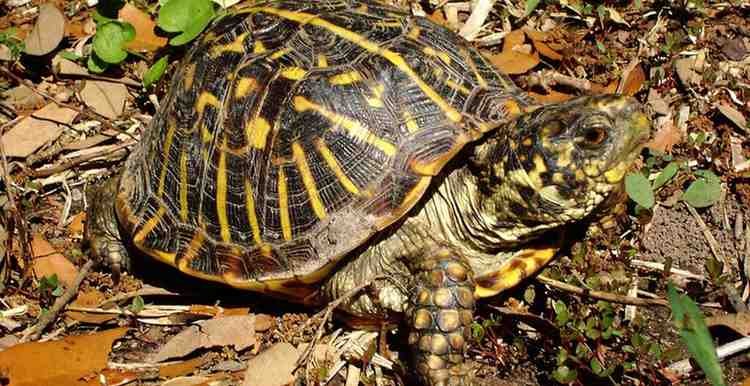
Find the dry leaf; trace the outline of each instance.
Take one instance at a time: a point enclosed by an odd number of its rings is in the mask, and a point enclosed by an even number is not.
[[[697,63],[697,57],[689,57],[687,58],[676,59],[674,62],[675,69],[679,78],[683,85],[687,87],[697,84],[702,80],[702,76],[694,70],[698,67]]]
[[[243,350],[250,347],[256,343],[255,330],[255,315],[247,315],[245,316],[235,316],[223,317],[201,321],[188,327],[172,338],[151,358],[151,362],[160,362],[172,358],[183,357],[198,349],[219,346],[226,346],[233,345],[236,350]]]
[[[747,133],[750,129],[747,120],[741,112],[726,104],[720,103],[717,107],[720,112],[728,119],[736,125],[742,132]]]
[[[59,280],[67,286],[70,286],[74,281],[78,273],[77,267],[61,254],[55,250],[51,244],[40,234],[35,234],[31,240],[32,264],[32,268],[35,275],[38,278],[49,276],[56,274]]]
[[[67,311],[66,316],[74,320],[86,323],[95,324],[102,324],[108,322],[117,318],[117,315],[71,311]],[[98,307],[106,298],[103,293],[95,289],[90,289],[78,294],[77,298],[73,301],[72,305],[79,307]]]
[[[295,379],[293,374],[299,354],[296,348],[290,344],[285,342],[281,342],[274,345],[248,361],[248,366],[246,370],[243,386],[283,386],[292,383]]]
[[[682,139],[682,135],[678,127],[674,123],[671,117],[662,116],[657,118],[654,122],[654,127],[656,128],[654,137],[644,146],[652,150],[660,152],[670,152],[673,146],[680,143]]]
[[[523,45],[525,40],[525,34],[523,30],[513,30],[504,37],[503,49],[500,53],[488,56],[491,63],[500,71],[506,74],[522,74],[535,67],[540,61],[538,52],[531,53],[521,52],[515,48]]]
[[[89,74],[88,70],[74,62],[64,58],[60,55],[56,55],[52,61],[52,68],[55,73],[59,75],[68,76],[88,76]]]
[[[591,93],[595,95],[608,94],[613,94],[616,92],[619,81],[615,80],[604,86],[597,83],[591,82]]]
[[[448,24],[447,21],[442,11],[443,10],[437,9],[430,15],[428,17],[431,21],[442,26],[446,26],[447,28]]]
[[[732,314],[707,317],[705,320],[707,326],[710,327],[720,325],[725,326],[744,336],[750,335],[750,313],[741,313]]]
[[[88,335],[70,336],[58,341],[24,343],[0,352],[0,363],[3,370],[3,375],[9,379],[10,385],[17,386],[58,385],[75,386],[88,384],[81,378],[90,376],[106,367],[109,353],[113,342],[121,337],[127,332],[128,328],[119,328]]]
[[[86,217],[86,212],[82,211],[72,217],[67,227],[69,235],[75,238],[79,238],[83,236],[84,228],[84,224]]]
[[[146,13],[127,2],[119,11],[118,15],[118,19],[129,23],[135,28],[136,33],[134,39],[126,44],[127,49],[135,51],[155,51],[167,44],[168,38],[157,36],[154,32],[156,25],[152,18]]]
[[[128,95],[127,89],[123,84],[110,82],[91,80],[87,80],[83,88],[80,93],[81,98],[85,104],[92,108],[98,113],[110,119],[114,119],[120,116],[123,112]]]
[[[76,116],[77,112],[68,108],[60,107],[53,103],[51,103],[20,121],[0,138],[7,156],[24,158],[30,155],[37,150],[57,139],[62,134],[63,128],[55,122],[66,124],[70,124]]]
[[[540,94],[533,92],[528,92],[528,95],[532,97],[536,101],[541,104],[547,104],[560,103],[572,99],[574,95],[567,94],[555,91],[556,90],[549,90],[547,94]]]
[[[541,55],[546,57],[552,60],[558,61],[563,59],[562,55],[551,48],[544,42],[536,40],[531,40],[534,47]]]
[[[39,8],[39,14],[32,30],[25,40],[25,46],[24,50],[27,54],[38,56],[45,55],[53,51],[63,39],[65,31],[65,18],[61,11],[55,7],[54,3],[44,3]]]
[[[632,68],[632,70],[625,72],[622,77],[619,88],[621,94],[626,95],[632,96],[636,94],[640,90],[643,85],[645,81],[645,73],[640,63]]]
[[[36,109],[43,106],[45,101],[43,97],[36,93],[30,88],[24,85],[19,85],[3,92],[0,97],[5,103],[9,104],[18,110],[27,110]]]

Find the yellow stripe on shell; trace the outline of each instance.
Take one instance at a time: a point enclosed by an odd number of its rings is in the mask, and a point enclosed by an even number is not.
[[[295,96],[293,99],[293,105],[296,111],[301,112],[309,110],[313,110],[323,116],[331,122],[334,127],[342,127],[349,135],[372,145],[390,157],[395,156],[397,149],[395,145],[380,138],[373,133],[361,123],[357,121],[331,111],[322,106],[315,103],[302,96]]]
[[[408,64],[401,55],[391,50],[382,47],[377,43],[369,40],[365,37],[352,31],[320,18],[316,15],[302,12],[296,12],[268,7],[252,8],[250,12],[262,12],[272,14],[302,24],[308,24],[317,26],[323,28],[340,37],[356,44],[369,52],[380,55],[391,63],[415,82],[422,91],[445,113],[447,118],[453,122],[460,122],[462,118],[461,113],[454,108],[423,80]]]
[[[258,149],[265,149],[268,134],[270,131],[271,127],[268,121],[261,117],[256,117],[247,123],[245,129],[248,143],[254,147]]]
[[[203,91],[197,99],[195,106],[196,111],[198,114],[202,114],[206,106],[212,106],[217,109],[219,105],[219,99],[213,94],[207,91]]]
[[[340,74],[334,75],[329,78],[329,82],[333,85],[348,85],[362,80],[361,74],[355,70],[350,71],[346,72]]]
[[[402,114],[407,129],[410,133],[414,133],[418,131],[420,128],[418,123],[408,110],[404,110]]]
[[[461,52],[463,56],[465,61],[469,66],[474,75],[479,86],[484,88],[488,87],[488,83],[486,81],[481,75],[478,70],[468,51],[462,50]]]
[[[182,222],[187,222],[188,218],[188,201],[187,197],[188,193],[188,182],[187,167],[188,155],[186,151],[182,151],[180,155],[180,190],[179,194],[180,206],[180,218]]]
[[[454,81],[449,79],[445,82],[447,86],[465,95],[467,95],[471,93],[469,89],[462,85],[457,83]]]
[[[299,67],[288,67],[281,70],[280,75],[286,79],[295,80],[301,80],[307,73],[307,71]]]
[[[279,197],[278,196],[280,215],[280,220],[283,238],[288,241],[292,239],[292,229],[289,208],[287,182],[283,167],[281,165],[278,170],[278,183],[277,185]]]
[[[326,145],[323,139],[319,138],[315,140],[316,148],[339,181],[346,190],[355,195],[360,195],[360,190],[346,174],[333,153]]]
[[[231,242],[231,229],[228,221],[227,208],[227,176],[226,153],[224,150],[227,145],[227,141],[225,137],[222,146],[218,149],[219,153],[218,167],[216,173],[216,208],[222,241],[227,242]]]
[[[175,125],[169,122],[163,146],[162,168],[160,174],[159,181],[157,189],[157,196],[161,198],[164,192],[166,175],[168,169],[169,159],[169,153],[172,145],[173,139],[176,130]]]
[[[216,56],[226,52],[230,52],[244,54],[245,52],[244,42],[248,35],[248,31],[238,36],[235,40],[230,43],[224,45],[216,46],[212,47],[212,56]]]
[[[326,55],[324,54],[319,54],[318,53],[317,58],[318,67],[323,68],[329,67],[328,66],[328,60]]]
[[[242,98],[246,96],[251,92],[257,90],[258,84],[255,78],[244,77],[239,79],[236,86],[235,91],[235,98]]]
[[[267,51],[266,48],[262,42],[263,41],[257,40],[254,43],[253,53],[256,54],[261,54],[266,52]]]
[[[292,142],[292,150],[293,158],[301,175],[303,183],[307,191],[314,212],[319,219],[324,219],[326,216],[326,210],[317,188],[316,183],[306,159],[306,155],[301,145],[297,142]]]
[[[160,206],[157,210],[153,217],[146,221],[143,225],[133,237],[133,242],[140,246],[140,245],[147,234],[148,235],[156,227],[166,213],[166,209],[164,206]]]
[[[260,229],[256,211],[253,190],[249,180],[245,179],[244,189],[245,191],[245,199],[246,205],[245,205],[249,223],[250,224],[254,240],[258,245],[262,244]]]
[[[446,53],[441,51],[437,51],[433,48],[429,46],[423,47],[423,51],[426,55],[436,57],[440,59],[443,63],[449,64],[451,63],[451,59],[450,55]]]

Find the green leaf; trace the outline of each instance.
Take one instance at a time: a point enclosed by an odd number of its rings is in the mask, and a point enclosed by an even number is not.
[[[678,294],[671,281],[668,285],[668,297],[672,311],[675,325],[680,331],[681,338],[686,345],[688,350],[714,386],[724,386],[723,374],[716,353],[712,338],[707,328],[702,314],[695,302],[687,296]]]
[[[145,307],[145,303],[142,297],[138,295],[133,298],[131,305],[129,307],[130,311],[136,314],[142,311]]]
[[[157,22],[158,26],[166,32],[180,33],[170,40],[170,44],[176,46],[182,45],[189,42],[199,35],[210,22],[215,15],[213,2],[210,0],[169,0],[159,11]]]
[[[655,203],[655,200],[652,188],[647,178],[640,172],[629,173],[625,178],[625,188],[626,192],[631,199],[642,207],[649,209],[653,207]]]
[[[529,15],[536,9],[540,2],[540,0],[526,0],[525,5],[525,16]]]
[[[133,39],[135,35],[135,31],[132,25],[116,21],[110,21],[102,24],[97,27],[97,31],[93,39],[93,49],[98,58],[107,63],[112,64],[116,64],[122,62],[126,58],[128,54],[124,47],[127,42]]]
[[[94,52],[87,58],[87,67],[89,71],[96,74],[103,73],[107,69],[109,65],[98,57]]]
[[[670,162],[658,175],[653,182],[653,191],[658,189],[673,178],[679,170],[680,164],[679,162]]]
[[[559,300],[553,303],[553,308],[556,314],[555,318],[557,326],[562,326],[566,324],[570,317],[568,309],[566,304],[563,301]]]
[[[68,50],[64,50],[60,52],[60,56],[65,59],[72,61],[76,61],[82,58],[74,52]]]
[[[144,73],[143,78],[143,87],[147,88],[160,79],[164,73],[167,67],[168,61],[168,57],[164,56],[158,60]]]
[[[559,366],[553,371],[552,375],[555,380],[560,383],[565,384],[575,381],[578,377],[577,376],[577,371],[566,366]]]
[[[686,190],[682,196],[682,199],[692,206],[698,208],[707,207],[713,205],[719,198],[721,194],[721,180],[713,172],[706,170],[699,170],[695,172],[698,177]]]

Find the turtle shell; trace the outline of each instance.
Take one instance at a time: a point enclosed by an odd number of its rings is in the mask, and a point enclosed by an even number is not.
[[[118,218],[138,249],[191,275],[302,300],[342,257],[406,214],[420,200],[435,174],[465,145],[496,124],[509,119],[522,108],[524,98],[510,80],[497,72],[480,53],[457,35],[431,21],[370,1],[272,1],[240,9],[217,21],[191,49],[173,77],[171,89],[136,151],[127,159],[116,204]]]

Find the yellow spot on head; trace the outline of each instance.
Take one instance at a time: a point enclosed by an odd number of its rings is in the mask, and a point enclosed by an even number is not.
[[[292,239],[292,230],[289,210],[287,182],[283,167],[281,165],[278,170],[278,181],[277,185],[279,197],[280,220],[281,224],[283,238],[288,241]]]
[[[267,137],[271,127],[268,121],[261,117],[256,117],[248,122],[245,129],[247,138],[249,144],[258,149],[264,149],[266,145]]]
[[[360,81],[362,78],[361,74],[357,71],[354,70],[331,76],[328,81],[333,85],[346,85],[354,83]]]
[[[324,219],[326,216],[326,210],[318,191],[314,177],[307,162],[304,150],[298,142],[294,142],[292,145],[292,149],[293,157],[301,176],[309,197],[314,212],[319,219]]]
[[[257,80],[253,78],[241,78],[237,83],[235,90],[235,98],[242,98],[248,95],[248,94],[257,90]]]
[[[628,168],[628,164],[624,162],[620,162],[614,167],[604,173],[604,175],[608,183],[613,184],[620,182],[623,178]]]
[[[280,74],[282,77],[293,80],[299,80],[301,79],[306,75],[307,71],[299,67],[290,67],[283,69]]]
[[[346,190],[356,195],[360,195],[359,189],[346,174],[339,163],[335,156],[322,139],[318,138],[315,143],[317,149],[331,170],[332,170],[339,181]]]

